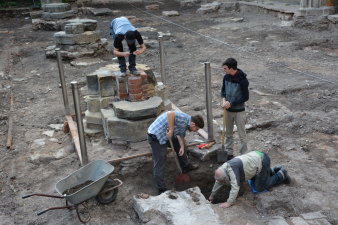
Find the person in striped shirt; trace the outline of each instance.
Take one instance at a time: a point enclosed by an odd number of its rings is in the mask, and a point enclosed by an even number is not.
[[[213,203],[214,197],[223,185],[230,185],[231,187],[229,196],[226,202],[222,203],[219,207],[227,208],[234,204],[240,189],[240,184],[246,180],[252,180],[254,184],[253,185],[256,191],[260,192],[275,186],[281,184],[281,183],[290,184],[291,179],[286,170],[281,166],[277,166],[273,168],[270,168],[270,158],[267,153],[262,152],[256,150],[236,157],[228,161],[218,168],[215,172],[215,183],[212,190],[209,200]]]
[[[164,179],[164,173],[166,161],[166,156],[169,139],[172,139],[173,146],[175,151],[178,156],[179,162],[183,172],[185,173],[191,170],[199,168],[197,167],[199,166],[189,163],[185,150],[185,142],[186,130],[190,131],[195,132],[199,129],[204,127],[204,122],[203,117],[199,115],[191,116],[185,113],[176,111],[170,111],[162,114],[149,126],[148,131],[148,141],[151,147],[152,151],[152,155],[154,164],[153,169],[153,176],[155,181],[156,187],[160,193],[166,191],[166,185]]]

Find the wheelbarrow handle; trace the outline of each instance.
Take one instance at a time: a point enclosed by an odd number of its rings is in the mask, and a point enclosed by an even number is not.
[[[59,198],[63,199],[64,198],[63,196],[49,195],[47,194],[33,193],[34,194],[30,194],[22,196],[22,199],[28,198],[32,196],[37,196],[48,197],[55,198]]]
[[[38,216],[41,215],[50,210],[51,209],[46,209],[44,210],[43,210],[37,213]]]

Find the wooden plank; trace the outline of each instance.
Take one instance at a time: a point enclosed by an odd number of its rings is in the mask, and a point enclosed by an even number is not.
[[[74,121],[72,117],[73,116],[67,115],[65,116],[68,123],[69,129],[73,139],[78,156],[80,160],[82,166],[83,161],[82,163],[81,150],[80,145],[78,132],[77,127],[77,126]]]
[[[202,129],[200,129],[197,131],[199,135],[203,137],[204,139],[208,140],[208,133]],[[172,103],[172,108],[178,111],[182,112],[177,106]]]
[[[14,102],[13,97],[14,99],[13,94],[13,93],[11,90],[10,97],[10,108],[8,120],[8,132],[6,145],[7,149],[12,149],[13,139],[13,134],[12,136],[13,130],[13,115],[12,117],[13,109],[13,100]]]

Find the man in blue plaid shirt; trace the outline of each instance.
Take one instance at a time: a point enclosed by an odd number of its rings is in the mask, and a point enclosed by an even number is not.
[[[195,169],[199,166],[189,163],[185,150],[185,140],[184,140],[187,130],[196,132],[199,129],[204,127],[204,122],[203,118],[199,115],[191,116],[185,113],[176,111],[171,111],[162,114],[149,126],[148,131],[148,141],[152,149],[152,155],[154,163],[153,172],[154,180],[155,178],[156,187],[160,193],[166,192],[166,187],[164,179],[164,174],[166,159],[167,148],[170,137],[172,140],[175,151],[178,156],[183,173]]]

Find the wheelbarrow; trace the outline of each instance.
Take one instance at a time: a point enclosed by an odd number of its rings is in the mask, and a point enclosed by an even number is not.
[[[75,209],[79,220],[83,223],[87,222],[91,219],[90,214],[85,202],[93,197],[102,204],[107,204],[112,202],[117,198],[118,188],[124,183],[118,179],[112,179],[108,176],[114,171],[114,166],[103,160],[96,160],[82,167],[65,178],[59,181],[55,185],[55,189],[61,196],[36,193],[22,196],[23,199],[33,196],[39,196],[64,199],[66,200],[66,206],[47,208],[37,213],[38,216],[50,210],[63,209]],[[86,209],[88,214],[87,218],[82,218],[79,209],[80,204]]]

